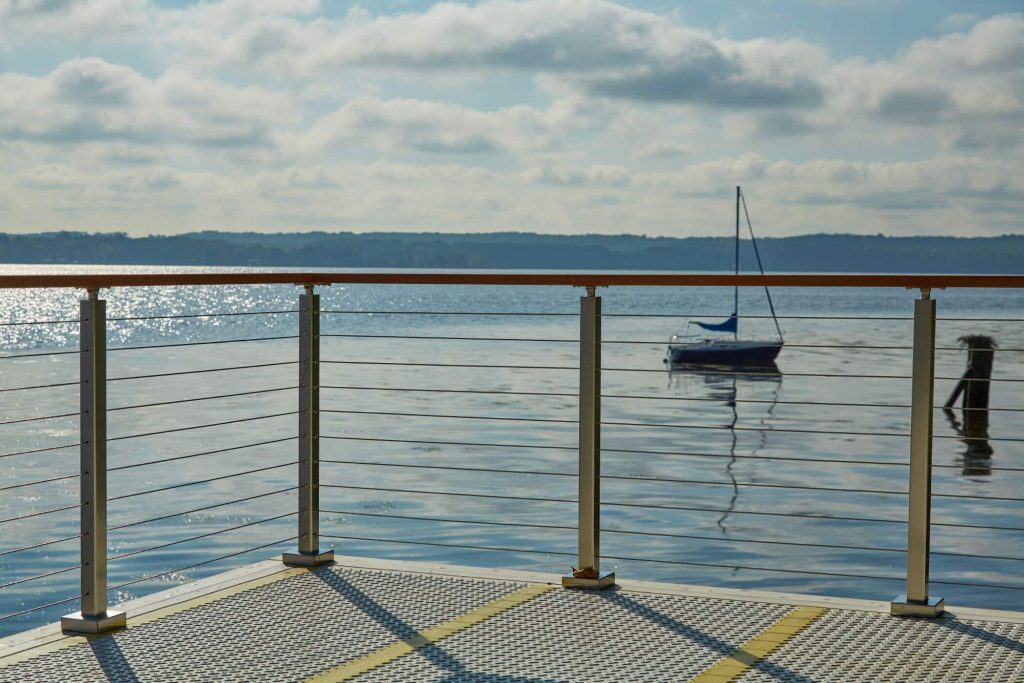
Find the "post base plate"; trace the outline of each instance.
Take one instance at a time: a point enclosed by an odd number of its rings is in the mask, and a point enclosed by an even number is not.
[[[291,566],[307,567],[323,565],[334,561],[334,550],[327,550],[314,553],[283,553],[282,560],[284,564]]]
[[[602,590],[615,585],[615,572],[610,572],[595,578],[579,578],[572,575],[562,575],[561,580],[562,586],[567,588],[590,589]]]
[[[934,618],[941,616],[944,610],[944,598],[940,597],[929,597],[926,602],[909,601],[905,594],[900,594],[895,600],[891,602],[891,614],[899,616],[912,616]]]
[[[84,616],[81,611],[61,617],[61,629],[68,632],[91,633],[100,633],[126,626],[126,613],[122,611],[114,611],[108,610],[103,615],[93,616]]]

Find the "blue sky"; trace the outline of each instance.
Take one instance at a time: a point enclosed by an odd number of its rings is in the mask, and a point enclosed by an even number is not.
[[[761,232],[777,236],[818,232],[987,235],[1021,232],[1024,208],[1024,24],[1022,3],[811,0],[677,3],[664,0],[486,0],[471,3],[386,0],[368,3],[303,0],[229,0],[198,3],[139,0],[0,0],[0,231],[119,230],[139,235],[197,230],[351,230],[600,232],[687,236],[727,233],[733,185],[743,184]]]

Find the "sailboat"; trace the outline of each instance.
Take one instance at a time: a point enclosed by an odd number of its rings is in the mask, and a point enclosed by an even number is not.
[[[688,321],[686,333],[672,335],[668,345],[666,362],[675,365],[710,365],[744,367],[773,365],[784,344],[783,336],[777,319],[769,290],[765,287],[770,310],[778,335],[778,340],[745,340],[739,338],[738,285],[734,289],[734,303],[732,315],[726,320],[719,323]],[[760,271],[763,276],[764,271],[741,188],[736,186],[736,226],[734,252],[734,273],[739,274],[740,216],[741,203],[743,209]],[[689,325],[695,325],[703,330],[722,334],[712,337],[701,333],[689,334]]]

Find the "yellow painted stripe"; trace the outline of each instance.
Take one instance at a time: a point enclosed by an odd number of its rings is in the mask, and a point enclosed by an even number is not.
[[[135,617],[129,616],[125,628],[129,629],[145,624],[203,605],[208,604],[265,585],[310,571],[310,568],[301,567],[287,569],[273,574],[248,581],[203,595],[196,598],[173,604]],[[117,629],[112,631],[96,634],[85,634],[73,636],[56,635],[56,640],[20,651],[8,656],[0,658],[0,669],[7,667],[32,658],[57,651],[74,645],[88,642],[120,632],[125,629]]]
[[[531,585],[429,629],[419,632],[408,638],[308,679],[307,683],[336,683],[350,680],[377,667],[387,664],[426,646],[443,640],[459,632],[510,609],[523,604],[553,589],[553,585]]]
[[[735,651],[728,657],[695,678],[691,683],[730,683],[738,678],[750,668],[766,657],[825,613],[827,609],[812,607],[797,607],[783,618]]]

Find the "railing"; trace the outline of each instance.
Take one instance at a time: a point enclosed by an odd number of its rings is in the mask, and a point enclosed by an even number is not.
[[[0,582],[0,591],[80,572],[79,593],[0,614],[0,622],[80,600],[81,611],[63,619],[68,630],[100,631],[124,624],[124,615],[108,608],[110,596],[129,587],[258,551],[294,544],[282,557],[289,564],[318,565],[334,557],[321,541],[522,555],[535,554],[576,568],[563,581],[569,586],[602,587],[614,582],[614,574],[602,572],[601,560],[695,568],[740,570],[836,579],[895,580],[896,576],[748,564],[737,551],[733,562],[602,554],[600,542],[624,538],[872,554],[906,559],[905,593],[892,602],[894,613],[936,616],[944,601],[929,592],[929,584],[1017,591],[1024,587],[986,581],[929,581],[929,559],[942,556],[1021,563],[1020,553],[932,552],[932,528],[1020,533],[1021,525],[930,521],[933,500],[972,504],[1020,503],[1017,497],[931,491],[933,470],[959,466],[931,463],[934,438],[974,444],[1024,441],[975,433],[933,435],[936,380],[954,382],[961,378],[934,373],[936,353],[958,353],[959,347],[936,345],[936,288],[1024,288],[1024,276],[779,276],[432,273],[193,273],[189,274],[2,276],[0,288],[76,288],[88,291],[77,315],[53,320],[9,320],[3,326],[79,326],[79,350],[19,351],[0,357],[0,363],[79,359],[78,377],[0,388],[0,397],[58,390],[41,416],[4,409],[0,425],[23,428],[79,419],[78,437],[2,450],[0,463],[79,451],[79,466],[0,486],[3,492],[57,484],[78,489],[47,506],[0,518],[0,529],[41,517],[79,515],[77,530],[0,551],[0,560],[80,543],[78,561]],[[910,382],[909,390],[881,401],[745,398],[736,395],[735,381],[774,381],[778,371],[717,369],[710,375],[735,382],[724,403],[732,407],[732,423],[706,423],[705,406],[724,402],[716,396],[668,396],[630,391],[621,377],[664,375],[665,369],[602,363],[602,349],[663,347],[663,339],[628,337],[639,321],[678,318],[678,313],[602,312],[597,287],[729,287],[908,287],[921,292],[911,316],[789,316],[791,322],[913,323],[911,343],[877,344],[841,340],[828,344],[785,344],[809,352],[910,352],[909,372],[787,371],[784,376],[842,382]],[[322,310],[315,287],[332,284],[553,286],[586,288],[577,310],[514,311],[430,309]],[[100,288],[293,284],[305,286],[296,308],[108,317]],[[108,346],[107,325],[232,320],[253,316],[289,321],[290,332],[220,339]],[[110,524],[108,505],[271,473],[298,466],[292,483],[226,500]],[[108,582],[108,566],[210,537],[290,524],[286,537],[165,571]],[[740,425],[736,405],[807,406],[822,410],[909,411],[908,430]],[[337,531],[337,521],[351,519],[492,529],[499,540],[507,528],[559,534],[560,547],[539,549],[504,543],[454,543],[443,536],[390,538]],[[382,333],[356,322],[372,316],[388,318],[579,321],[578,336],[454,333],[432,328],[429,334]],[[875,536],[892,536],[877,529],[906,526],[906,547],[876,542],[821,543],[765,534],[725,535],[726,517],[849,524]],[[907,489],[737,479],[735,468],[744,463],[768,463],[778,467],[877,468],[907,477]],[[764,435],[891,442],[897,451],[906,443],[906,458],[822,457],[817,448],[737,454],[738,438]],[[250,503],[240,522],[221,529],[111,553],[107,535],[221,510]],[[460,512],[483,500],[515,509],[529,520],[483,519],[471,513],[418,515],[341,503],[337,495],[352,493],[461,500]],[[506,352],[528,344],[556,349],[554,360],[432,357],[407,348],[401,355],[371,358],[342,354],[344,346],[439,343],[465,346],[501,343]],[[196,354],[224,344],[241,350],[272,346],[272,355],[242,358],[228,365],[153,372],[151,364],[107,376],[107,359],[143,352]],[[356,445],[408,449],[474,449],[521,461],[520,453],[555,454],[542,465],[487,467],[488,460],[371,460],[353,455]],[[555,402],[553,411],[502,415],[383,405],[375,397],[399,395],[421,404],[436,397]],[[562,494],[457,490],[408,483],[408,473],[465,477],[512,477],[554,482]],[[245,469],[221,473],[214,465],[207,475],[145,482],[147,486],[108,489],[108,478],[245,456]],[[198,410],[271,399],[265,410],[173,426],[147,425],[146,417],[175,405]],[[805,491],[837,496],[834,510],[780,510],[769,497],[756,510],[734,506],[741,491],[795,495]],[[152,383],[201,380],[217,389],[225,376],[258,371],[260,383],[171,398]],[[493,388],[450,383],[451,374],[488,371],[541,374],[549,388],[508,382]],[[488,423],[520,428],[495,441],[459,435],[457,426],[406,435],[405,420],[451,424]],[[110,467],[107,448],[161,438],[157,451],[188,442],[187,452],[160,457],[147,453]],[[838,500],[843,493],[879,499],[905,499],[902,518],[853,509]],[[672,433],[729,434],[730,453],[698,448],[672,449]],[[664,528],[667,514],[720,515],[721,534]],[[677,463],[727,461],[727,480],[692,474],[665,476]],[[248,424],[254,434],[243,443],[201,445],[208,429]],[[693,418],[651,420],[648,409],[622,406],[657,402],[690,407]],[[107,389],[148,382],[151,389],[132,402],[108,407]],[[384,370],[411,371],[424,375],[446,373],[429,386],[410,381],[382,381]],[[724,487],[735,492],[728,507],[709,505],[700,491]],[[602,471],[601,452],[619,462],[638,457],[629,470]],[[106,423],[112,414],[132,429],[109,437]],[[600,495],[602,482],[614,488],[633,487],[630,497]],[[293,494],[299,499],[292,510],[265,509]],[[666,485],[693,493],[687,500],[660,493]],[[281,350],[299,341],[297,360],[285,360]],[[643,527],[622,528],[628,514],[646,521]],[[620,327],[611,339],[602,339],[602,323]],[[576,453],[576,471],[562,467],[564,456]],[[79,405],[66,401],[70,388],[79,387]],[[983,409],[1019,413],[1024,404]],[[601,510],[612,512],[616,523],[601,525]],[[320,534],[321,516],[330,521],[333,533]],[[290,391],[298,394],[297,404],[281,405]],[[998,377],[984,382],[1021,382],[1024,378]],[[1023,465],[989,468],[1021,473]],[[1004,346],[997,351],[1011,355],[1024,349]],[[279,452],[293,447],[297,454],[283,459]],[[574,477],[574,496],[563,491]],[[295,432],[281,427],[297,418]],[[529,438],[529,428],[547,437]],[[351,471],[380,473],[352,477]]]

